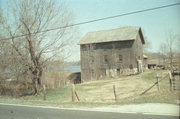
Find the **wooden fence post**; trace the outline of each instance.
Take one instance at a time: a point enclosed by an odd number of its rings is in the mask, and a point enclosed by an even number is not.
[[[72,86],[72,91],[71,89],[72,95],[72,102],[76,101],[75,100],[75,87],[73,83]]]
[[[72,91],[71,89],[72,95],[72,102],[75,102],[75,96],[79,102],[80,100],[77,93],[75,89],[75,85],[73,83],[72,85]]]
[[[158,92],[160,90],[160,86],[159,79],[158,73],[156,77],[157,81],[157,86]]]
[[[77,99],[78,99],[79,102],[80,100],[77,94],[76,90],[75,89],[75,94]]]
[[[46,86],[47,85],[43,84],[43,100],[46,100]]]
[[[113,90],[116,103],[117,102],[117,98],[116,89],[115,85],[113,85]]]
[[[172,74],[173,73],[169,72],[169,79],[170,87],[170,91],[173,91],[173,83],[172,78]]]

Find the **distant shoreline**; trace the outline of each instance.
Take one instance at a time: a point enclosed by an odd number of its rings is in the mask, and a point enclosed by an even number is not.
[[[50,66],[49,71],[79,71],[80,73],[81,69],[81,66],[79,65],[66,65],[64,66],[51,67]]]

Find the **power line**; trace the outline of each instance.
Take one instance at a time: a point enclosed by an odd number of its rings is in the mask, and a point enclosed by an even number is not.
[[[126,16],[139,13],[150,11],[164,8],[175,6],[180,5],[180,3],[173,3],[175,4],[171,4],[157,7],[147,9],[134,11],[132,12],[125,13],[117,15],[106,17],[92,20],[78,23],[73,24],[65,26],[53,28],[51,29],[47,29],[42,31],[31,33],[32,34],[40,33],[44,32],[48,32],[53,30],[62,29],[75,26],[86,24],[96,22],[105,20],[114,18],[124,16]],[[21,35],[18,35],[13,37],[2,39],[0,40],[7,40],[9,39],[22,37],[27,35],[29,34],[25,34]]]

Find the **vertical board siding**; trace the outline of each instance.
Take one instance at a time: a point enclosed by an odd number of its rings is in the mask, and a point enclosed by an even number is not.
[[[140,59],[138,60],[143,60],[143,45],[139,34],[138,34],[136,39],[134,40],[122,41],[118,41],[105,43],[89,44],[85,44],[81,45],[80,49],[81,51],[81,76],[82,82],[84,81],[95,80],[100,79],[106,77],[108,71],[112,70],[113,71],[117,71],[117,74],[120,75],[122,71],[126,69],[130,69],[131,67],[136,68],[138,68],[137,61],[138,57]],[[106,55],[108,61],[107,63],[104,59],[105,55]],[[122,57],[122,61],[119,60],[119,55],[123,56]]]

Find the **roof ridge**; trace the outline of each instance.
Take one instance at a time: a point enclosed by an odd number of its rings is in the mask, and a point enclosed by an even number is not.
[[[87,32],[88,33],[100,32],[109,31],[121,29],[128,28],[142,28],[139,26],[122,26],[124,27],[120,27],[111,29],[107,29],[95,31]]]

